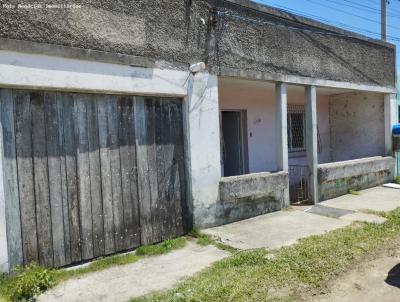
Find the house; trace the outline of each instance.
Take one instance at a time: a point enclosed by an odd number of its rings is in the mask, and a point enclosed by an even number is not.
[[[394,179],[395,160],[392,154],[391,128],[396,121],[396,105],[395,46],[292,14],[245,0],[157,0],[106,2],[84,0],[71,7],[5,7],[1,10],[0,55],[0,267],[4,272],[18,265],[35,261],[44,266],[60,267],[124,251],[184,234],[194,226],[201,228],[223,224],[282,209],[294,202],[317,202],[347,193],[350,189],[360,189],[378,185]]]

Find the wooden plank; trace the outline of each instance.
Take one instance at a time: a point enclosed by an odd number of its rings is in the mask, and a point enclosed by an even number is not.
[[[129,97],[121,97],[119,101],[120,109],[120,117],[119,142],[121,166],[122,192],[124,212],[125,238],[126,249],[131,249],[140,245],[139,227],[139,223],[137,209],[137,194],[136,175],[135,140],[133,118],[133,100]]]
[[[81,227],[82,260],[88,260],[93,258],[93,233],[92,214],[91,197],[90,174],[89,149],[87,113],[87,104],[89,100],[87,96],[79,94],[74,94],[75,106],[75,122],[76,124],[75,133],[77,144],[77,172],[78,186],[79,208]]]
[[[161,222],[158,201],[157,169],[156,145],[155,138],[156,124],[155,103],[154,99],[145,99],[145,115],[146,120],[147,148],[148,171],[149,184],[150,188],[151,208],[151,220],[153,231],[153,236],[152,243],[161,242]]]
[[[145,115],[145,100],[141,97],[135,97],[135,122],[136,144],[137,160],[138,182],[139,208],[140,216],[141,238],[141,243],[145,245],[152,243],[153,237],[151,214],[151,202],[149,172],[147,153],[147,131]]]
[[[15,107],[15,122],[17,166],[19,185],[20,208],[21,214],[21,223],[24,263],[26,264],[34,261],[39,262],[36,221],[36,211],[34,185],[32,153],[31,128],[31,113],[29,93],[25,91],[14,91]]]
[[[170,118],[171,128],[171,136],[174,147],[174,154],[171,179],[174,180],[171,188],[175,194],[171,194],[174,196],[175,212],[175,236],[181,236],[188,230],[185,230],[186,221],[183,221],[183,217],[187,215],[187,210],[185,184],[184,154],[183,139],[183,130],[182,109],[181,100],[172,101],[171,99],[169,105],[171,114]]]
[[[2,142],[2,161],[4,197],[5,206],[6,222],[7,227],[6,229],[8,248],[9,266],[11,269],[18,265],[23,265],[23,255],[21,231],[21,224],[18,186],[17,167],[15,143],[14,101],[11,89],[0,89],[0,113]]]
[[[87,105],[88,134],[89,144],[89,153],[90,175],[91,198],[92,202],[93,228],[93,251],[94,257],[98,257],[104,255],[104,231],[103,214],[102,203],[101,180],[100,162],[99,143],[98,118],[97,113],[97,100],[95,95]]]
[[[165,102],[161,103],[158,99],[155,104],[156,110],[156,151],[158,194],[158,201],[160,216],[162,241],[170,238],[174,235],[175,221],[175,209],[170,194],[169,186],[170,182],[170,177],[173,158],[173,147],[171,143],[171,135],[169,117],[169,107]]]
[[[60,125],[58,117],[58,106],[56,97],[56,93],[45,93],[44,98],[46,128],[47,140],[47,146],[49,186],[51,215],[52,235],[54,258],[54,266],[58,267],[66,265],[65,252],[64,227],[62,184],[60,154],[60,144],[59,131]]]
[[[110,148],[110,143],[108,133],[108,103],[112,100],[108,101],[108,95],[103,97],[99,97],[98,104],[98,120],[99,136],[100,156],[101,178],[103,215],[104,223],[104,232],[105,254],[110,254],[115,253],[115,240],[114,236],[115,232],[114,228],[113,209],[112,186],[111,171]]]
[[[133,221],[133,229],[132,227],[133,235],[133,247],[140,246],[140,223],[139,200],[138,190],[137,161],[136,144],[135,121],[135,102],[134,97],[130,97],[129,100],[130,105],[129,107],[128,122],[127,127],[129,131],[129,138],[128,142],[129,148],[128,150],[130,162],[130,167],[131,167],[129,175],[130,180],[131,196],[132,200],[131,201]]]
[[[30,94],[31,103],[32,125],[32,146],[33,158],[35,199],[36,203],[36,212],[37,230],[39,253],[39,264],[48,267],[52,267],[54,263],[53,258],[52,226],[51,215],[48,172],[46,142],[46,130],[44,106],[44,93],[32,92]]]
[[[64,137],[63,154],[65,157],[65,162],[66,186],[68,210],[70,245],[71,262],[78,262],[82,260],[81,241],[79,206],[78,194],[77,173],[77,143],[75,139],[76,126],[74,114],[75,112],[73,95],[64,93],[59,95],[62,104],[63,122],[63,131]]]
[[[124,213],[122,194],[121,172],[121,168],[119,144],[119,132],[120,114],[119,103],[117,97],[110,97],[110,100],[108,104],[108,127],[110,143],[110,148],[111,172],[112,195],[113,203],[114,224],[115,236],[115,245],[116,251],[121,251],[125,250],[125,236]]]
[[[68,198],[67,172],[66,165],[66,154],[64,144],[64,127],[63,96],[60,92],[56,94],[57,110],[58,126],[59,150],[60,158],[59,156],[60,164],[61,189],[62,209],[63,220],[64,238],[65,264],[65,265],[73,263],[71,257],[70,236],[69,215]],[[73,106],[73,102],[71,102],[69,106]]]

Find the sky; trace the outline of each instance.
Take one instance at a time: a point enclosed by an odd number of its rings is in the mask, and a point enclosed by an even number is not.
[[[314,19],[319,18],[319,21],[360,33],[364,35],[380,39],[380,4],[381,0],[253,0],[256,2],[288,10],[294,13],[301,14]],[[397,69],[400,73],[400,0],[390,0],[388,7],[388,41],[397,45]]]

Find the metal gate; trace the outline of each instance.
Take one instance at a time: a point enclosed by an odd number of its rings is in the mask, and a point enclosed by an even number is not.
[[[290,200],[292,204],[299,203],[307,203],[309,200],[309,170],[307,166],[297,165],[289,165],[289,184]]]
[[[34,261],[44,266],[58,267],[132,249],[140,245],[154,243],[184,234],[188,228],[188,214],[186,198],[183,140],[183,125],[181,100],[177,99],[65,93],[24,91],[3,89],[0,93],[5,165],[8,177],[7,199],[8,204],[7,221],[11,266]]]

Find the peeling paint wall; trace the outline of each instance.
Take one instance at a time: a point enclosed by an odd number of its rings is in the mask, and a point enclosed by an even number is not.
[[[288,174],[285,172],[277,173],[260,173],[248,175],[223,178],[220,183],[220,200],[217,204],[217,220],[218,224],[224,224],[233,222],[280,210],[289,206],[288,185]]]
[[[384,99],[382,94],[366,93],[348,93],[330,97],[330,113],[331,135],[331,157],[333,162],[349,160],[360,158],[385,155],[384,106]]]

